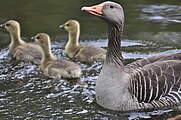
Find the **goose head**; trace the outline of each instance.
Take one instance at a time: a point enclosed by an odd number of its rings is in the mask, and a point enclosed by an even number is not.
[[[122,35],[124,24],[124,12],[122,6],[117,3],[109,1],[101,3],[100,4],[89,7],[82,7],[82,10],[88,13],[98,17],[104,20],[108,25],[108,46],[106,58],[106,62],[110,63],[114,62],[116,65],[123,66],[123,58],[121,52],[121,43]]]
[[[70,33],[74,33],[78,31],[80,29],[80,25],[78,21],[74,20],[70,20],[68,21],[64,24],[59,26],[59,28],[64,29]]]
[[[119,22],[123,23],[124,21],[124,12],[122,6],[117,3],[109,1],[105,2],[104,2],[100,4],[89,7],[82,7],[82,10],[86,12],[99,17],[108,23],[112,24],[115,23],[121,23]]]
[[[17,21],[13,20],[10,20],[5,23],[0,25],[1,27],[5,28],[8,32],[14,34],[12,33],[16,33],[20,32],[20,25]]]

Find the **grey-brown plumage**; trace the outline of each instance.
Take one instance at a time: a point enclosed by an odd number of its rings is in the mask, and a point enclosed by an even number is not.
[[[37,45],[35,45],[31,43],[27,43],[21,39],[20,32],[21,32],[20,30],[20,26],[18,22],[14,20],[10,20],[5,23],[0,25],[2,27],[6,29],[9,33],[11,37],[11,42],[9,46],[9,51],[13,58],[15,58],[17,60],[29,62],[32,62],[36,64],[40,64],[41,58],[42,56],[40,50],[41,52],[41,48]]]
[[[43,72],[45,76],[47,76],[51,78],[61,79],[62,78],[79,78],[81,73],[81,69],[79,65],[73,62],[65,60],[63,60],[54,56],[51,51],[51,45],[49,35],[48,35],[45,33],[40,33],[34,37],[32,38],[39,44],[42,49],[42,53],[43,57],[42,58],[40,67]]]
[[[102,48],[91,45],[80,45],[79,42],[80,26],[79,22],[75,20],[70,20],[65,23],[65,24],[60,26],[60,28],[62,28],[68,31],[69,35],[69,39],[65,47],[65,52],[69,57],[74,59],[78,61],[85,62],[103,61],[105,60],[106,54],[106,50]]]
[[[121,47],[120,49],[121,42],[124,23],[124,13],[122,8],[118,3],[108,1],[91,7],[83,7],[82,10],[99,17],[105,21],[108,25],[109,29],[108,44],[106,59],[98,79],[96,82],[96,99],[98,104],[105,108],[113,110],[121,111],[125,111],[139,109],[146,109],[150,108],[172,106],[181,104],[181,53],[166,55],[154,56],[146,59],[142,59],[134,62],[125,66],[123,64],[123,58],[121,54]]]

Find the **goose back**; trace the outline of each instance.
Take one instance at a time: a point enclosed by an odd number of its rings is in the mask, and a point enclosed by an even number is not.
[[[145,66],[132,69],[126,67],[125,65],[125,71],[126,71],[130,73],[130,69],[132,71],[131,76],[129,87],[128,87],[130,94],[132,94],[138,101],[140,108],[149,108],[162,107],[174,105],[179,104],[181,100],[181,61],[179,60],[166,60],[164,61],[156,61],[156,62],[145,65]]]

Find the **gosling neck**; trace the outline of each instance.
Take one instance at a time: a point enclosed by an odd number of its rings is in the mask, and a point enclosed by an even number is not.
[[[43,54],[42,61],[43,62],[52,60],[56,60],[56,57],[52,54],[51,47],[50,45],[46,46],[42,46],[42,54],[43,52],[42,56]]]
[[[20,30],[16,32],[12,32],[12,34],[10,31],[11,40],[10,47],[10,51],[14,51],[12,50],[15,49],[16,46],[24,44],[25,42],[21,39]]]
[[[69,32],[69,39],[67,45],[68,43],[69,47],[75,46],[79,46],[79,41],[80,31],[78,27],[75,31],[71,32]]]
[[[123,26],[124,26],[123,22],[119,22],[121,23],[114,23],[108,24],[109,29],[108,38],[108,48],[106,58],[106,63],[113,63],[117,66],[121,66],[121,67],[125,66],[123,64],[123,59],[121,49],[121,42],[123,30]]]

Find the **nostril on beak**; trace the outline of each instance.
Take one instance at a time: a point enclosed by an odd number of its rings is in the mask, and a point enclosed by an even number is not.
[[[93,9],[97,9],[98,8],[94,6]]]

